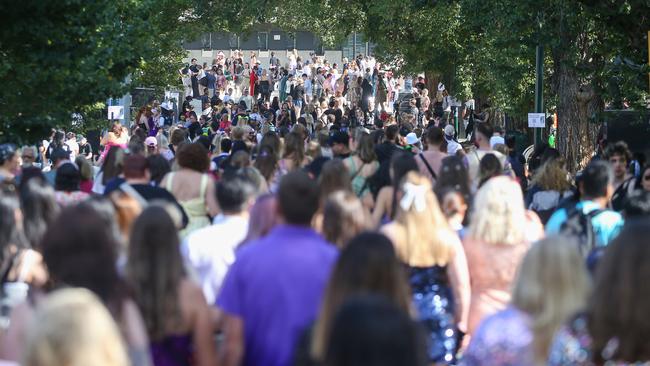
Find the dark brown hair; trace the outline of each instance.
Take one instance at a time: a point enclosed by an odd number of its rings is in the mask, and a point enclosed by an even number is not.
[[[114,221],[108,221],[109,216],[95,207],[104,206],[101,202],[91,200],[81,204],[65,208],[49,227],[44,236],[42,243],[42,250],[43,258],[50,276],[51,286],[56,287],[65,286],[82,287],[93,291],[104,303],[118,319],[126,293],[124,284],[118,275],[116,263],[118,243]]]
[[[210,163],[208,155],[208,151],[201,143],[189,143],[181,146],[178,150],[176,157],[176,161],[180,167],[190,169],[202,173],[208,170]]]
[[[618,346],[611,359],[631,363],[650,360],[650,348],[647,343],[650,338],[650,318],[647,314],[650,304],[650,288],[647,283],[650,276],[650,245],[646,242],[650,236],[650,221],[646,218],[626,222],[621,232],[607,247],[604,255],[597,267],[594,290],[587,309],[588,329],[593,341],[591,348],[593,361],[597,364],[603,364],[602,352],[612,339],[618,340]]]
[[[179,239],[175,224],[164,207],[156,206],[148,206],[136,220],[132,228],[129,249],[129,258],[127,268],[127,277],[134,291],[135,299],[139,306],[149,335],[154,340],[159,340],[169,333],[170,319],[177,324],[182,321],[178,293],[179,285],[185,276],[185,272],[179,246]]]

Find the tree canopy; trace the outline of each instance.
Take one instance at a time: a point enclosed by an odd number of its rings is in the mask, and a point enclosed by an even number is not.
[[[159,90],[178,83],[177,70],[185,53],[181,44],[207,31],[247,33],[257,24],[272,24],[288,31],[306,30],[314,32],[326,46],[337,45],[353,31],[360,31],[376,46],[375,53],[379,59],[408,73],[423,72],[445,82],[450,90],[460,97],[480,96],[511,115],[522,116],[533,109],[535,48],[539,41],[545,46],[545,92],[548,109],[557,110],[565,126],[580,126],[572,130],[560,126],[559,146],[581,134],[591,138],[595,129],[588,124],[607,103],[616,108],[625,102],[637,107],[644,106],[648,97],[647,31],[650,27],[650,4],[645,0],[410,0],[399,2],[389,0],[253,0],[224,4],[206,0],[101,0],[90,2],[67,0],[48,2],[24,0],[19,7],[0,3],[0,18],[4,22],[0,34],[0,80],[4,88],[0,91],[0,139],[15,135],[28,138],[41,137],[48,127],[71,125],[73,113],[79,113],[89,125],[93,112],[103,109],[106,98],[120,96],[136,85],[155,87]],[[589,151],[567,151],[570,159],[582,159]]]

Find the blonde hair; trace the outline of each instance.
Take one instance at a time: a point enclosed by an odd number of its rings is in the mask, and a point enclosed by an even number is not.
[[[95,295],[86,289],[74,288],[69,288],[53,292],[40,304],[34,317],[28,329],[26,346],[21,365],[26,366],[57,366],[61,365],[74,366],[125,366],[129,365],[126,349],[119,332],[118,328],[110,314]]]
[[[576,248],[576,244],[566,237],[556,236],[544,239],[533,245],[523,259],[519,267],[513,290],[512,302],[514,306],[528,314],[532,319],[530,325],[533,336],[533,354],[536,364],[546,364],[548,352],[553,336],[560,326],[574,313],[584,308],[590,287],[590,281],[582,258]]]
[[[479,190],[474,199],[468,236],[482,241],[489,244],[502,244],[515,245],[520,244],[525,241],[526,216],[521,189],[519,185],[509,177],[499,176],[488,180]]]
[[[438,201],[434,193],[429,179],[416,172],[409,172],[402,181],[401,187],[403,191],[406,183],[425,188],[424,204],[424,210],[418,211],[416,204],[412,204],[408,209],[404,209],[398,201],[395,222],[403,228],[405,241],[396,245],[398,256],[406,263],[413,265],[422,265],[421,260],[433,259],[434,264],[444,266],[449,262],[453,255],[452,246],[446,241],[447,236],[442,234],[441,230],[446,231],[452,234],[445,217],[441,211]]]
[[[570,189],[571,185],[568,178],[568,173],[564,168],[564,162],[560,159],[554,159],[546,162],[536,173],[531,184],[539,186],[543,190],[551,190],[560,192],[564,192]]]

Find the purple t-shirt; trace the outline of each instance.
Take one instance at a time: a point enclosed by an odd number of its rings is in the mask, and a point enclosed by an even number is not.
[[[310,228],[284,225],[272,230],[266,237],[244,246],[237,254],[237,259],[229,270],[216,304],[227,313],[242,318],[244,323],[245,349],[243,366],[288,366],[292,362],[295,344],[305,328],[315,319],[330,272],[336,260],[337,251],[334,245],[328,243]]]

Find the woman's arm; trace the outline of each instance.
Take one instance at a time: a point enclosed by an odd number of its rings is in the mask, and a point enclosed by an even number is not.
[[[372,216],[373,222],[376,228],[380,226],[383,218],[387,211],[388,204],[392,195],[392,187],[383,187],[379,192],[377,198],[374,211],[373,210]]]
[[[195,365],[200,366],[212,366],[216,364],[216,347],[213,341],[214,325],[214,321],[212,313],[200,288],[193,285],[190,293],[191,303],[194,307],[193,312],[194,321],[192,326],[193,332],[193,339],[195,347],[196,362]]]
[[[470,278],[466,256],[461,242],[455,234],[449,232],[447,241],[452,245],[453,256],[448,268],[448,273],[457,304],[455,317],[460,331],[466,332],[468,323],[470,299],[471,295]]]
[[[145,325],[137,305],[131,300],[126,300],[123,305],[122,315],[119,323],[127,346],[129,357],[133,366],[147,366],[152,365],[149,349],[149,341]]]
[[[220,213],[220,209],[218,203],[216,199],[215,184],[211,177],[209,179],[206,191],[206,201],[208,213],[211,217],[215,217]]]

